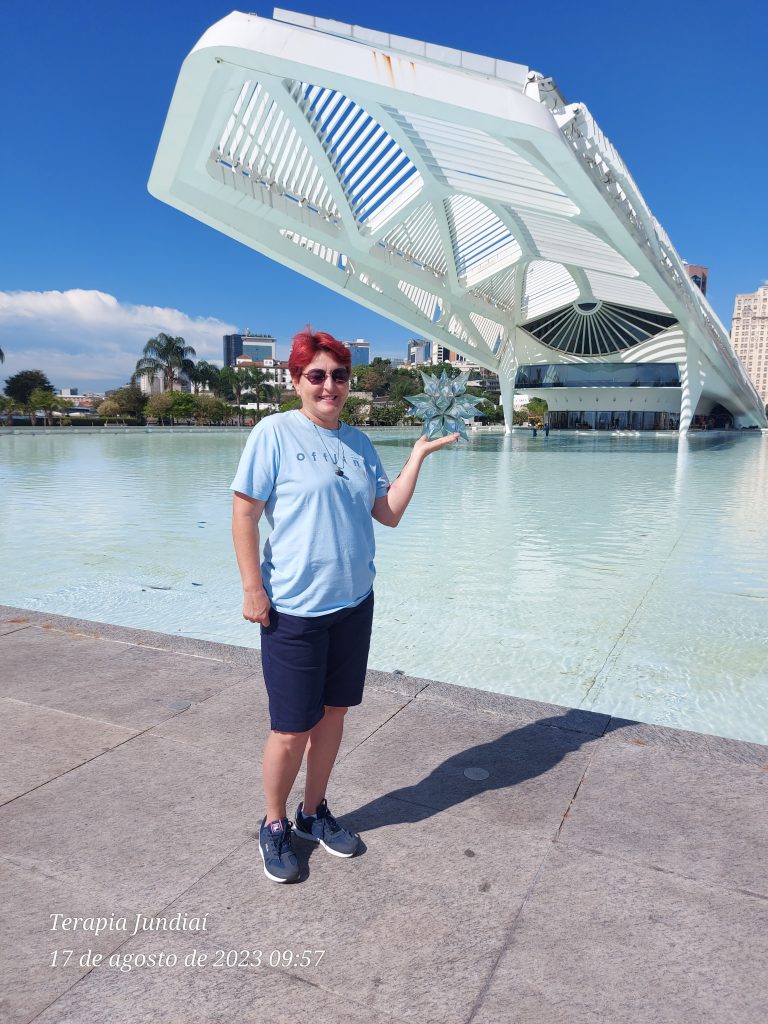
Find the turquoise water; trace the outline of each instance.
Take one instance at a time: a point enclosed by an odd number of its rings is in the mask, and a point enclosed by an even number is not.
[[[475,432],[469,445],[432,456],[425,465],[416,495],[398,530],[377,527],[377,609],[370,666],[768,744],[768,436],[596,436],[555,433],[533,439],[528,431],[508,437],[492,432]],[[230,540],[228,486],[247,432],[164,430],[74,434],[36,431],[0,436],[0,535],[2,539],[0,603],[248,646],[258,646],[258,630],[241,618],[239,580]],[[377,430],[370,433],[392,478],[398,472],[416,435],[412,430]]]

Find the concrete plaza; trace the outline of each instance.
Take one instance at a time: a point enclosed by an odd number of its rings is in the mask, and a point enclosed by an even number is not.
[[[752,1024],[768,1015],[768,748],[402,676],[371,672],[364,705],[351,711],[329,798],[335,814],[364,838],[361,855],[346,861],[296,840],[304,875],[298,884],[279,886],[265,879],[255,837],[260,811],[259,756],[268,726],[258,651],[0,607],[2,943],[0,1018],[6,1024],[86,1024],[91,1021],[127,1024],[249,1024],[262,1021],[377,1024],[411,1018],[427,1024],[594,1024]],[[301,798],[301,777],[290,806]]]

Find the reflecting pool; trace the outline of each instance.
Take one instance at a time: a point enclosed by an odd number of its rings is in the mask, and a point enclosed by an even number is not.
[[[517,433],[510,437],[482,430],[460,448],[439,453],[426,461],[414,501],[397,531],[376,527],[378,544],[375,623],[370,666],[673,726],[768,743],[768,437],[757,435],[633,436]],[[157,430],[112,433],[28,432],[0,436],[0,528],[2,539],[0,603],[236,644],[258,646],[258,629],[241,618],[239,580],[229,535],[230,483],[247,431]],[[417,431],[381,429],[370,433],[392,478],[399,471]]]

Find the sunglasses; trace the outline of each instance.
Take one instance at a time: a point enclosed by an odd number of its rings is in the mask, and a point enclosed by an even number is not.
[[[328,374],[324,371],[316,368],[301,374],[313,385],[323,384],[329,375],[336,384],[345,384],[349,382],[350,376],[349,371],[345,368],[336,368]]]

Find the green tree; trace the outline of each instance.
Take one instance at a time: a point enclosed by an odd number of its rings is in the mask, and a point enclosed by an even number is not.
[[[16,404],[14,400],[4,396],[0,396],[0,417],[6,417],[6,421],[10,425],[12,421],[12,415],[16,408]]]
[[[538,419],[543,419],[548,409],[548,405],[546,401],[540,398],[534,397],[528,401],[528,410],[531,416]]]
[[[54,392],[54,388],[48,378],[41,370],[22,370],[6,380],[4,391],[7,396],[15,400],[20,405],[25,407],[28,403],[31,395],[36,389]]]
[[[45,425],[51,425],[53,412],[61,412],[63,407],[62,401],[54,392],[43,387],[39,387],[32,391],[26,404],[33,424],[34,424],[37,411],[42,411]]]
[[[352,367],[351,375],[354,385],[354,390],[372,392],[374,397],[383,397],[388,391],[393,373],[391,361],[377,357],[369,364],[360,364]]]
[[[192,386],[193,393],[200,393],[206,387],[215,392],[217,388],[220,369],[214,365],[204,360],[199,360],[191,369],[187,374]]]
[[[366,414],[369,404],[365,399],[359,398],[353,396],[348,398],[340,414],[340,420],[354,426],[360,426],[365,422]]]
[[[110,398],[101,402],[97,408],[98,415],[106,420],[112,419],[117,420],[121,413],[119,403],[112,398]]]
[[[388,392],[389,399],[394,402],[401,401],[407,396],[413,396],[419,393],[423,390],[423,383],[421,378],[415,370],[409,369],[399,368],[394,371],[392,376]]]
[[[150,339],[144,347],[142,356],[137,362],[133,377],[134,381],[142,377],[162,376],[166,393],[173,391],[174,384],[187,378],[194,369],[192,358],[196,355],[195,349],[187,345],[183,337],[172,337],[162,332]]]
[[[116,402],[122,415],[133,417],[141,421],[144,417],[144,411],[147,404],[148,398],[134,382],[129,384],[113,392],[109,397]]]
[[[369,422],[375,426],[394,426],[400,423],[405,416],[407,411],[404,402],[389,402],[384,405],[371,405],[369,416]]]
[[[146,407],[146,413],[147,417],[157,419],[159,423],[163,424],[167,419],[171,425],[173,421],[172,409],[173,405],[173,393],[163,392],[150,397]]]
[[[243,411],[241,407],[249,394],[253,394],[257,405],[257,418],[260,411],[260,403],[267,396],[275,393],[271,385],[267,384],[268,377],[259,369],[244,369],[240,370],[230,367],[224,367],[219,373],[219,386],[222,396],[233,401],[237,408],[238,423],[242,425]]]
[[[300,409],[302,404],[300,397],[296,396],[287,399],[280,404],[279,409],[280,413]]]
[[[247,368],[238,372],[243,391],[242,398],[248,401],[252,399],[256,401],[256,419],[260,418],[261,402],[274,400],[277,390],[270,382],[269,376],[258,368]]]
[[[173,392],[171,396],[170,410],[173,418],[177,420],[183,420],[188,421],[193,418],[195,409],[195,396],[187,392]]]
[[[230,412],[229,407],[225,401],[210,394],[193,395],[194,403],[193,416],[196,422],[211,424],[224,422],[229,418]]]

